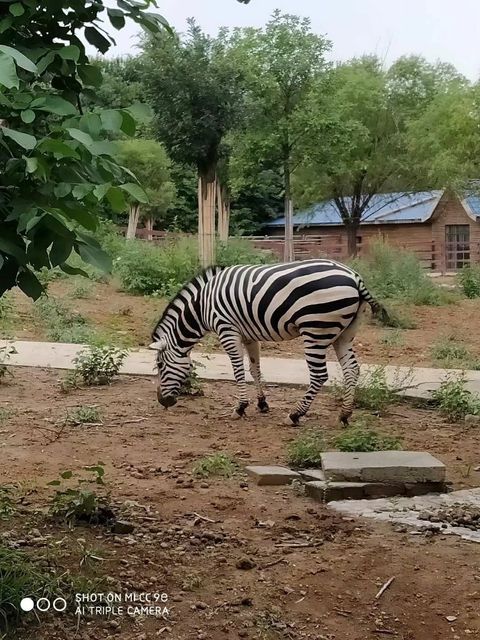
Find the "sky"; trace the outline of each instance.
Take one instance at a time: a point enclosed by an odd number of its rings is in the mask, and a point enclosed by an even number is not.
[[[433,62],[439,59],[453,64],[472,81],[480,78],[480,0],[252,0],[247,6],[234,0],[158,0],[160,11],[177,30],[185,30],[187,17],[194,17],[206,33],[215,34],[220,26],[263,26],[275,9],[310,18],[313,31],[326,35],[333,43],[331,60],[345,60],[358,55],[376,53],[388,64],[400,56],[413,53],[422,55]],[[134,25],[130,25],[120,32],[111,31],[117,42],[117,47],[109,52],[109,56],[134,53],[138,34]]]

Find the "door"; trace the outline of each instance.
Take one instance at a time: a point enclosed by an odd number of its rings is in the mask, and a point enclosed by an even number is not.
[[[470,264],[470,225],[446,225],[445,230],[445,244],[446,266],[446,270],[452,270],[456,271],[466,265]]]

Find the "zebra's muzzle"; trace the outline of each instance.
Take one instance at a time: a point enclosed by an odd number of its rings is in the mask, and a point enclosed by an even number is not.
[[[162,396],[159,389],[158,391],[157,389],[157,394],[158,402],[166,409],[175,405],[177,401],[175,397],[176,396],[171,395],[167,396]]]

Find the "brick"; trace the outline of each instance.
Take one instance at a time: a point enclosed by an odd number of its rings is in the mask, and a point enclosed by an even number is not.
[[[325,476],[324,472],[320,469],[307,469],[303,470],[299,470],[299,473],[305,481],[325,481]]]
[[[322,467],[327,481],[344,482],[380,482],[388,484],[439,482],[444,482],[446,473],[445,465],[430,454],[425,452],[391,451],[359,453],[329,452],[322,454]]]
[[[262,486],[276,486],[289,484],[296,479],[301,480],[300,474],[288,468],[279,466],[247,466],[246,469],[247,474],[251,476],[255,480],[257,485]]]

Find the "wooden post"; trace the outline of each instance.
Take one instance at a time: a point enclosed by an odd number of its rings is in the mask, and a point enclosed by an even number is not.
[[[198,230],[199,252],[199,258],[201,266],[205,268],[215,263],[215,213],[216,191],[216,181],[215,176],[211,180],[209,175],[204,173],[199,175],[198,194],[199,216]]]
[[[224,242],[228,242],[229,232],[230,204],[226,189],[220,183],[220,182],[217,176],[217,198],[218,220],[218,236],[220,241]]]
[[[294,261],[295,257],[294,249],[293,228],[293,204],[292,199],[288,197],[285,203],[285,233],[284,254],[284,258],[285,262],[290,262]]]

